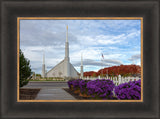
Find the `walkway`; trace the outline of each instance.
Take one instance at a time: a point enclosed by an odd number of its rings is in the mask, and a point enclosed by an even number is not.
[[[64,90],[62,89],[64,88],[68,88],[67,83],[65,82],[30,82],[25,86],[22,88],[41,88],[41,89],[36,98],[34,99],[37,100],[76,100],[75,98]]]
[[[35,100],[75,100],[75,98],[71,95],[67,93],[67,92],[60,88],[42,88],[38,94]]]

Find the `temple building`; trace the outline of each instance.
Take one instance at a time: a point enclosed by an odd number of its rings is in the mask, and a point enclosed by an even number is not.
[[[65,50],[65,55],[64,60],[63,60],[50,70],[49,71],[45,73],[45,69],[44,58],[43,59],[42,72],[42,76],[49,77],[56,77],[71,78],[79,78],[79,74],[70,62],[69,52],[69,48],[68,35],[68,25],[67,27],[66,35]]]

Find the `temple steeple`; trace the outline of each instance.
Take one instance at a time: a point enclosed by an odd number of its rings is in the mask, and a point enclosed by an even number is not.
[[[66,29],[67,29],[66,34],[66,42],[68,42],[68,26],[67,24]]]
[[[56,65],[50,70],[46,73],[46,77],[61,77],[65,79],[66,80],[68,80],[72,78],[79,78],[79,77],[78,73],[79,74],[70,62],[69,51],[69,42],[68,35],[69,37],[68,30],[68,24],[65,29],[66,31],[66,39],[63,39],[65,44],[65,48],[64,49],[65,51],[64,58],[61,62]]]
[[[83,55],[81,53],[81,74],[80,78],[83,79]]]
[[[43,58],[42,71],[42,77],[45,78],[45,53],[43,51]]]
[[[43,51],[43,64],[45,64],[45,53]]]
[[[66,37],[65,50],[65,60],[67,58],[69,61],[69,48],[68,35],[68,26],[67,24],[66,31],[67,29],[66,33]]]
[[[66,77],[71,77],[70,74],[71,76],[70,67],[70,63],[69,52],[69,48],[68,35],[68,26],[67,24],[66,31],[66,36],[65,49],[65,60],[64,58],[65,65],[64,69],[65,68]]]

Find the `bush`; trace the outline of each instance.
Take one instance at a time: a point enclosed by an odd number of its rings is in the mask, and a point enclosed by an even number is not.
[[[121,84],[115,87],[115,86],[112,80],[106,79],[108,80],[103,79],[89,80],[75,79],[77,80],[69,80],[68,83],[69,88],[74,91],[80,90],[80,92],[79,93],[83,94],[81,95],[85,94],[92,97],[94,99],[121,99],[123,100],[128,99],[132,100],[133,99],[137,100],[141,99],[141,80],[135,81],[130,82]],[[116,96],[117,97],[113,96],[113,89]]]
[[[83,79],[77,79],[72,81],[73,89],[76,90],[80,88],[79,86],[79,82]]]
[[[87,83],[90,81],[87,80],[80,80],[79,85],[80,91],[83,95],[83,93],[87,93],[87,91],[88,91],[86,87],[87,87]]]
[[[89,81],[87,84],[88,95],[91,95],[92,97],[98,99],[96,98],[100,99],[98,98],[108,99],[112,99],[113,95],[112,91],[113,91],[115,85],[114,85],[113,81],[112,81],[108,79],[107,80],[103,79],[102,80],[96,79],[97,80]]]
[[[141,80],[137,80],[139,81],[132,81],[131,83],[131,81],[127,83],[119,84],[121,85],[116,86],[114,92],[115,90],[115,94],[116,94],[118,99],[131,99],[132,100],[133,99],[138,100],[136,99],[140,100],[141,98]]]
[[[113,81],[112,81],[108,79],[109,80],[101,79],[103,80],[96,79],[98,80],[87,80],[78,79],[74,80],[69,80],[68,83],[69,88],[72,90],[72,86],[74,91],[75,91],[80,89],[80,93],[83,94],[87,94],[87,95],[92,97],[94,99],[111,99],[113,98],[113,94],[112,92],[115,85],[114,85]]]
[[[73,80],[69,80],[67,83],[69,88],[71,89],[73,85],[73,83],[72,85]]]
[[[83,79],[72,79],[67,82],[70,89],[73,87],[74,90],[81,88],[79,86],[79,82]]]

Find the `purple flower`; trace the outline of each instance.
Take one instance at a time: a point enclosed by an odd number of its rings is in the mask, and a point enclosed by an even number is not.
[[[69,87],[70,89],[73,81],[73,80],[69,80],[67,83]]]
[[[102,98],[110,99],[113,95],[113,93],[112,92],[115,85],[114,85],[113,81],[106,79],[108,80],[102,79],[103,80],[97,79],[95,80],[90,81],[87,83],[87,87],[86,87],[88,91],[89,92],[87,93],[93,97]]]
[[[74,91],[75,90],[79,88],[79,82],[83,79],[77,79],[75,80],[70,80],[67,82],[70,89],[71,87],[72,84],[73,86]]]
[[[87,92],[87,87],[86,89],[87,83],[89,81],[85,80],[80,80],[79,85],[81,93],[83,93]]]
[[[131,82],[121,84],[115,87],[114,91],[117,96],[118,99],[131,99],[140,100],[141,98],[141,80],[137,80],[139,81],[131,81],[133,82],[129,81]]]

